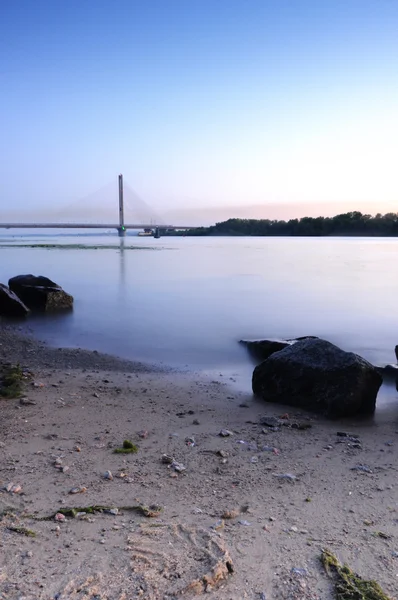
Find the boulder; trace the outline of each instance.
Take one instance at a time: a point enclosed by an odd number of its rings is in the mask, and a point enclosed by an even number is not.
[[[3,284],[0,284],[0,315],[8,317],[21,317],[26,316],[29,310],[22,301],[18,298],[16,294]]]
[[[47,278],[42,276],[25,275],[21,275],[11,278],[8,283],[11,290],[31,309],[48,311],[69,309],[73,307],[73,297],[65,292],[59,285]]]
[[[308,409],[332,418],[360,415],[371,415],[375,409],[377,393],[382,383],[382,377],[372,365],[360,356],[350,352],[346,352],[327,341],[320,339],[306,339],[295,343],[273,354],[254,369],[252,381],[253,393],[261,397],[266,401],[290,405],[299,408]]]
[[[274,353],[279,351],[299,341],[307,339],[319,339],[314,336],[304,336],[298,338],[283,340],[277,339],[253,340],[240,340],[240,343],[246,346],[250,354],[254,359],[263,361],[265,360]]]

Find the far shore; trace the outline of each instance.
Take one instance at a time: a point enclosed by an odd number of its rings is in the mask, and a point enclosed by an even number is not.
[[[328,548],[363,577],[377,580],[391,599],[397,598],[398,532],[397,502],[398,406],[393,405],[396,394],[390,388],[388,418],[338,423],[265,403],[209,377],[127,361],[95,352],[52,348],[8,326],[0,325],[0,363],[19,363],[26,371],[22,398],[0,399],[1,419],[0,446],[0,594],[3,599],[118,599],[143,598],[149,600],[210,597],[219,600],[246,599],[332,600],[335,590],[320,561],[322,549]],[[283,416],[287,426],[274,429],[259,422],[265,416]],[[137,446],[137,454],[113,453],[126,440]],[[54,514],[75,506],[81,514],[56,520]],[[297,421],[312,426],[304,430],[288,427]],[[110,510],[91,513],[87,508],[100,505]],[[149,518],[141,508],[153,506]]]

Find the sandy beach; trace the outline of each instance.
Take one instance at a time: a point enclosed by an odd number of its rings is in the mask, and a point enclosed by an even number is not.
[[[0,480],[0,600],[68,599],[108,600],[142,598],[147,600],[206,597],[224,600],[260,599],[332,600],[335,588],[320,562],[322,549],[328,548],[362,577],[376,580],[393,600],[398,595],[398,508],[397,477],[398,413],[387,420],[332,422],[280,406],[268,405],[248,394],[239,393],[227,381],[134,363],[93,352],[52,348],[3,326],[0,332],[0,362],[19,363],[26,373],[22,398],[1,399]],[[114,453],[127,439],[139,447],[135,454]],[[69,507],[77,509],[74,516],[60,513]],[[106,507],[100,512],[89,510],[94,506]],[[271,416],[280,419],[274,427]]]

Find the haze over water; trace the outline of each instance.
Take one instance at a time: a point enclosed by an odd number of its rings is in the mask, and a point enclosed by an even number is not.
[[[76,299],[72,314],[28,318],[27,323],[39,337],[55,345],[94,349],[132,359],[198,370],[230,374],[244,379],[249,390],[252,364],[245,350],[238,342],[242,338],[286,337],[316,335],[360,354],[375,364],[382,365],[395,361],[394,347],[398,342],[396,303],[398,295],[398,278],[394,277],[398,250],[398,239],[384,238],[165,238],[158,239],[128,236],[123,240],[112,234],[104,236],[2,236],[0,280],[5,283],[14,275],[25,273],[42,274],[56,281]],[[4,244],[32,243],[78,244],[113,247],[108,249],[60,249],[5,247]]]

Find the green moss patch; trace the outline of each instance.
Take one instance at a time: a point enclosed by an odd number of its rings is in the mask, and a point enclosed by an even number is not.
[[[22,391],[23,375],[23,371],[19,365],[13,366],[7,365],[0,368],[0,396],[4,398],[16,398],[20,396]]]
[[[336,557],[328,549],[322,550],[321,560],[327,574],[334,580],[336,600],[391,600],[391,598],[385,594],[377,582],[370,580],[365,580],[351,570],[346,564],[341,565]]]
[[[123,445],[121,448],[116,448],[113,453],[120,454],[137,453],[139,449],[139,447],[130,441],[128,440],[124,440]]]
[[[41,521],[53,520],[56,514],[58,513],[70,518],[75,518],[80,513],[91,514],[102,513],[114,515],[118,513],[111,511],[132,511],[148,518],[154,518],[160,515],[162,507],[158,505],[153,505],[147,506],[139,504],[137,505],[123,506],[119,507],[100,505],[95,505],[80,507],[61,508],[55,513],[51,515],[43,517],[35,517],[31,515],[30,518]]]
[[[30,529],[20,526],[8,526],[7,529],[12,532],[29,537],[36,537],[36,532]]]

